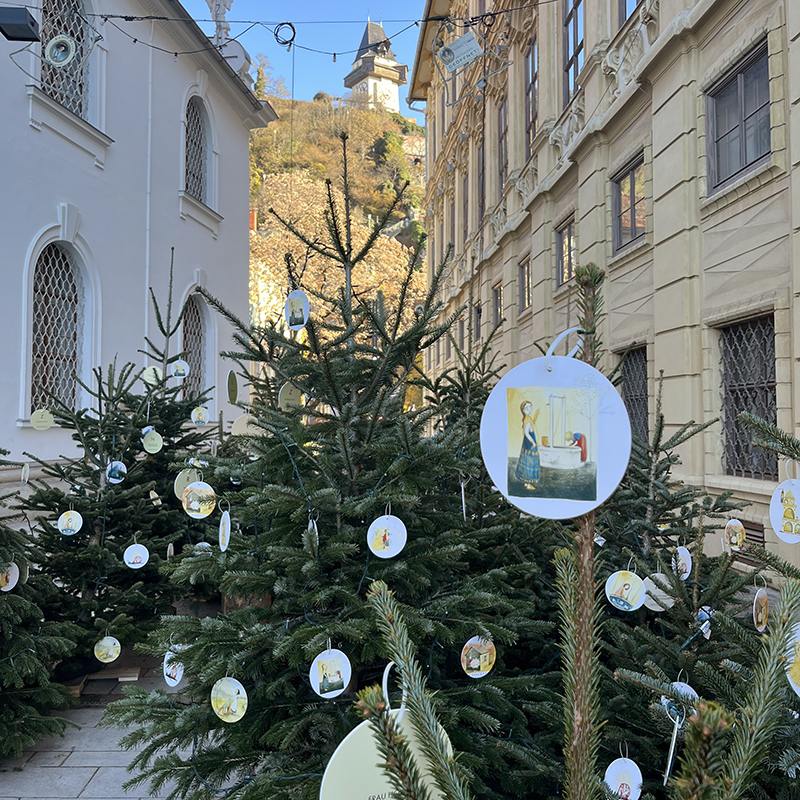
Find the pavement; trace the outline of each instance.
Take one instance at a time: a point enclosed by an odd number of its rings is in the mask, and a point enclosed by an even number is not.
[[[138,750],[125,751],[116,745],[124,730],[98,726],[103,716],[106,703],[122,697],[122,689],[127,683],[101,678],[87,682],[80,700],[82,706],[59,714],[77,724],[78,728],[68,728],[63,736],[53,736],[39,742],[17,759],[0,759],[0,800],[150,800],[146,783],[126,793],[122,787],[132,776],[126,769]],[[158,688],[171,693],[181,691],[181,683],[173,689],[167,687],[161,675],[161,662],[124,651],[119,659],[107,667],[139,666],[142,672],[136,685],[149,691]],[[165,798],[172,787],[167,786],[151,797]]]

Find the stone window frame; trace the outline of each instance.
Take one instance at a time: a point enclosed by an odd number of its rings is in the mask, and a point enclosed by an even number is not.
[[[573,209],[558,225],[554,226],[555,244],[554,250],[555,256],[555,267],[556,289],[558,290],[571,285],[575,275],[575,268],[579,262],[577,257],[578,249],[577,218],[577,213]],[[564,280],[561,269],[561,265],[563,257],[563,239],[564,233],[571,227],[572,229],[572,237],[574,241],[573,247],[574,259],[571,265],[571,274]]]
[[[644,149],[642,149],[635,157],[627,162],[625,167],[615,172],[611,180],[612,246],[612,254],[617,255],[640,242],[648,233],[648,202],[649,196],[647,190],[648,186],[647,179],[648,179]],[[644,225],[641,232],[623,244],[621,242],[621,228],[620,224],[621,208],[621,182],[627,177],[632,177],[635,171],[641,166],[644,186],[642,200],[645,211]],[[633,210],[633,205],[631,205],[631,213]]]

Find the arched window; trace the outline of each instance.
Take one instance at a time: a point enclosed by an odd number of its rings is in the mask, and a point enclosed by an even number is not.
[[[193,397],[199,395],[205,388],[206,329],[201,301],[194,295],[190,295],[186,302],[182,326],[182,349],[185,354],[185,359],[189,365],[189,374],[184,382],[184,392],[186,397]]]
[[[90,48],[90,32],[85,15],[82,0],[43,0],[40,38],[42,43],[41,86],[42,91],[71,112],[84,119],[88,118],[88,64],[87,59]],[[55,66],[44,59],[44,50],[53,38],[58,36],[70,37],[76,43],[76,53],[69,62],[61,66]]]
[[[194,95],[188,102],[186,110],[185,145],[185,192],[206,205],[207,204],[208,184],[208,142],[206,116],[202,100]]]
[[[31,411],[51,405],[51,394],[70,408],[75,408],[77,388],[75,376],[79,369],[79,360],[82,347],[82,334],[83,290],[80,272],[72,254],[57,242],[46,246],[37,259],[33,281],[32,330]]]

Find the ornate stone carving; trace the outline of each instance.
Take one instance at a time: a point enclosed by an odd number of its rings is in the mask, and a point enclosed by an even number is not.
[[[520,197],[520,201],[524,202],[534,190],[538,182],[538,155],[534,155],[528,169],[519,175],[515,183],[515,187]]]
[[[506,223],[506,212],[505,201],[502,201],[490,216],[490,224],[493,230],[493,238],[497,239],[505,227]]]
[[[648,42],[651,46],[658,36],[659,20],[659,0],[644,0],[640,8],[639,15],[640,22],[645,26]]]
[[[615,48],[609,49],[602,61],[602,69],[613,86],[610,95],[611,103],[620,94],[633,78],[634,69],[644,54],[644,46],[641,28],[637,26],[631,29],[620,44]]]
[[[583,128],[585,123],[584,115],[585,111],[585,101],[583,89],[579,91],[573,99],[563,122],[555,126],[549,137],[549,143],[557,149],[557,161],[562,160],[568,148]]]

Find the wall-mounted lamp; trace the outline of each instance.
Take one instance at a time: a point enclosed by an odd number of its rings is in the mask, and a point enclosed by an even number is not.
[[[21,41],[36,42],[40,41],[39,32],[39,25],[27,9],[23,7],[0,8],[0,32],[8,41]]]

